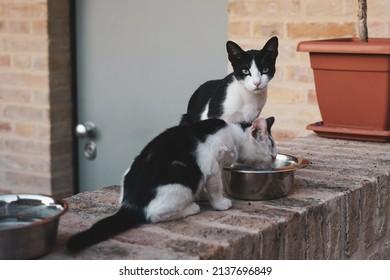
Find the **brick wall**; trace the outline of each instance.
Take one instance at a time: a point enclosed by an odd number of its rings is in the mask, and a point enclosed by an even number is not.
[[[310,160],[310,165],[303,169],[296,171],[293,188],[290,194],[284,198],[260,201],[246,201],[234,200],[232,208],[226,211],[214,211],[206,201],[200,203],[201,210],[199,214],[179,220],[164,223],[144,225],[127,231],[74,255],[65,250],[65,243],[70,236],[89,227],[95,222],[114,213],[117,209],[120,193],[120,187],[107,187],[94,192],[87,192],[75,195],[68,199],[69,211],[61,218],[58,239],[55,250],[43,258],[50,259],[316,259],[355,259],[390,260],[390,143],[374,143],[321,138],[316,136],[310,136],[281,142],[279,148],[281,152],[302,156]]]
[[[0,192],[21,192],[51,194],[59,196],[68,196],[73,192],[71,118],[72,111],[71,94],[69,16],[69,0],[0,0]]]
[[[299,41],[321,38],[348,37],[357,36],[357,0],[330,0],[326,1],[312,0],[293,0],[289,1],[275,0],[229,0],[229,39],[237,42],[246,49],[259,48],[272,36],[277,36],[280,40],[279,56],[277,62],[277,72],[269,87],[269,95],[267,103],[263,111],[264,116],[274,115],[277,120],[274,126],[274,134],[277,140],[288,139],[310,133],[306,129],[306,125],[321,120],[321,118],[317,104],[312,72],[310,67],[308,53],[296,53],[296,47]],[[390,1],[376,0],[368,0],[368,17],[369,37],[390,37]]]

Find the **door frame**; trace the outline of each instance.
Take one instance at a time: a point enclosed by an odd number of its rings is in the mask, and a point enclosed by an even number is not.
[[[77,53],[77,44],[76,40],[77,36],[76,11],[76,0],[69,0],[70,16],[70,38],[71,70],[71,97],[73,106],[71,123],[72,125],[72,133],[73,149],[72,153],[73,157],[73,194],[79,193],[80,189],[79,182],[79,159],[78,161],[79,142],[74,132],[74,128],[77,124],[78,118],[78,90]]]

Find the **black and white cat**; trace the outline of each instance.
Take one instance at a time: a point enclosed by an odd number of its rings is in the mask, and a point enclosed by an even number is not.
[[[217,210],[228,210],[232,205],[232,201],[223,196],[223,189],[221,173],[223,168],[236,162],[262,167],[270,166],[275,159],[277,151],[270,130],[275,118],[271,117],[267,119],[257,118],[252,124],[242,125],[228,123],[223,120],[215,118],[170,128],[152,140],[135,159],[131,166],[124,176],[122,186],[121,206],[116,214],[100,220],[89,229],[75,235],[69,239],[67,246],[70,251],[77,251],[104,240],[125,230],[146,223],[157,223],[182,218],[199,213],[200,207],[195,201],[198,194],[205,189],[212,207]]]
[[[209,118],[221,118],[228,122],[239,123],[250,123],[259,116],[266,101],[267,97],[267,88],[269,81],[274,77],[276,60],[278,53],[278,37],[271,37],[261,50],[255,50],[243,51],[239,45],[229,40],[226,45],[228,56],[234,71],[223,79],[209,81],[203,84],[194,92],[189,101],[186,114],[182,117],[181,124],[184,124]]]

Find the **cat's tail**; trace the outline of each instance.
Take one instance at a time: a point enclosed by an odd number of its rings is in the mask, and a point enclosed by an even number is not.
[[[140,211],[125,208],[121,207],[114,215],[104,218],[96,223],[90,228],[82,232],[76,234],[69,239],[67,243],[67,247],[69,251],[74,252],[79,251],[85,248],[105,240],[128,229],[135,227],[142,224],[147,223],[144,214]]]
[[[179,125],[188,125],[195,122],[199,121],[199,117],[198,119],[196,115],[189,113],[185,113],[187,114],[183,114]]]

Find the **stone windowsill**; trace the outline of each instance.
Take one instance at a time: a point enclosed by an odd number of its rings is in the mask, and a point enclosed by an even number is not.
[[[69,236],[88,227],[98,220],[116,211],[120,193],[119,186],[107,187],[94,192],[82,193],[68,198],[69,210],[61,219],[56,247],[42,259],[390,259],[389,191],[390,185],[390,144],[362,142],[328,139],[311,136],[279,143],[279,151],[306,158],[311,162],[308,167],[296,172],[294,189],[288,197],[274,200],[253,202],[234,200],[232,209],[225,211],[213,211],[207,202],[201,203],[201,213],[178,221],[143,226],[128,231],[76,254],[69,254],[65,248],[65,243]]]

